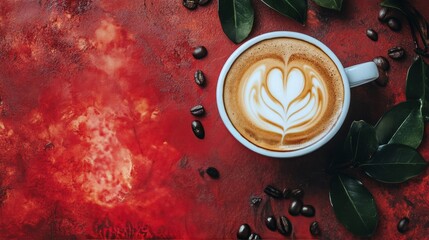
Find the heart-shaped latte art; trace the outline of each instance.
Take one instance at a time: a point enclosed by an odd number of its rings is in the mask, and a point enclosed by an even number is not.
[[[250,121],[256,125],[260,129],[282,135],[280,144],[282,144],[288,134],[308,132],[318,121],[327,107],[327,92],[326,87],[320,76],[315,69],[308,65],[290,64],[286,65],[280,60],[261,60],[252,68],[252,72],[244,79],[241,92],[242,102],[247,106],[245,112]]]

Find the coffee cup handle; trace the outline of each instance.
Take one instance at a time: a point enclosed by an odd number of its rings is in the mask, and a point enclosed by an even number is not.
[[[351,88],[370,82],[378,78],[379,76],[378,69],[375,63],[373,62],[368,62],[360,64],[345,68],[345,71]]]

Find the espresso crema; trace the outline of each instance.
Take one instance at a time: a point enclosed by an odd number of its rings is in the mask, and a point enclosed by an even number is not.
[[[341,75],[335,63],[319,48],[307,42],[297,39],[281,37],[262,41],[254,45],[241,54],[232,65],[226,77],[224,87],[224,103],[227,114],[233,125],[244,138],[256,145],[269,150],[280,151],[292,151],[304,148],[316,142],[329,132],[341,113],[344,100],[344,88]]]

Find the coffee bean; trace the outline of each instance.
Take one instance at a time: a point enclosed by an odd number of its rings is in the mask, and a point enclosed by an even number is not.
[[[298,188],[291,190],[291,197],[297,199],[302,199],[302,198],[304,195],[304,191],[302,189]]]
[[[302,201],[298,199],[296,199],[292,201],[289,207],[289,210],[288,211],[290,215],[295,216],[299,215],[300,212],[303,205]]]
[[[270,216],[266,218],[265,223],[268,229],[272,231],[276,231],[277,229],[277,225],[276,220],[274,216]]]
[[[220,177],[220,173],[219,172],[216,168],[212,167],[208,167],[206,170],[207,176],[208,174],[211,178],[216,179],[218,179]]]
[[[199,5],[205,5],[211,2],[211,0],[199,0]]]
[[[400,31],[402,26],[401,27],[401,22],[397,19],[392,17],[388,20],[387,24],[392,31]]]
[[[288,188],[284,188],[283,193],[282,191],[283,195],[283,198],[288,199],[291,197],[291,190]]]
[[[252,196],[250,199],[250,204],[251,206],[255,206],[255,207],[259,206],[262,201],[262,198],[256,196]]]
[[[367,29],[366,33],[367,37],[374,41],[377,41],[378,39],[378,34],[375,30],[371,29]]]
[[[199,59],[204,58],[207,54],[207,49],[203,46],[199,46],[194,49],[193,54],[194,58]]]
[[[303,205],[300,211],[301,215],[305,216],[306,217],[311,217],[315,216],[315,208],[311,205]]]
[[[203,116],[205,114],[205,110],[203,106],[201,105],[197,105],[193,107],[192,107],[190,111],[192,115],[197,116]]]
[[[200,86],[204,86],[206,82],[206,79],[204,74],[201,70],[197,70],[194,75],[194,79],[196,84]]]
[[[310,228],[310,233],[314,236],[320,235],[320,231],[319,224],[317,221],[315,221],[311,223]]]
[[[203,126],[201,122],[197,120],[194,120],[192,123],[192,129],[196,137],[200,139],[204,139],[205,133]]]
[[[280,216],[278,220],[278,226],[277,226],[279,233],[285,236],[287,236],[291,235],[292,231],[292,225],[288,218],[284,216]]]
[[[409,222],[410,222],[409,218],[405,217],[404,217],[398,222],[397,229],[400,233],[406,233],[404,232],[408,231],[409,227]]]
[[[375,81],[376,84],[382,87],[384,87],[388,84],[389,80],[388,76],[386,72],[382,70],[379,70],[379,76]]]
[[[254,233],[253,233],[249,236],[248,240],[258,240],[262,239],[258,234]]]
[[[264,190],[265,193],[269,196],[276,199],[281,199],[282,197],[282,192],[278,189],[270,185],[268,185]]]
[[[387,17],[388,13],[388,9],[384,7],[380,9],[378,16],[378,20],[381,22],[386,22],[388,20]]]
[[[191,10],[196,9],[198,5],[198,2],[200,1],[196,0],[183,0],[183,6]]]
[[[247,239],[249,238],[251,234],[251,230],[249,225],[247,224],[242,224],[239,228],[237,234],[237,238],[240,239]]]
[[[405,50],[401,47],[397,46],[399,47],[394,47],[388,50],[388,54],[390,58],[395,59],[399,59],[403,58],[405,54]]]
[[[373,61],[377,66],[378,67],[384,71],[385,71],[389,70],[390,66],[390,65],[387,59],[381,56],[379,56],[375,58],[374,57]]]

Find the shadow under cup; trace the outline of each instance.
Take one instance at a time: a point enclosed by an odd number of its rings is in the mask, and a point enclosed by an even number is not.
[[[225,64],[219,77],[217,89],[217,103],[219,112],[226,127],[235,138],[249,149],[266,156],[284,158],[296,157],[312,152],[325,144],[336,134],[343,123],[348,110],[350,98],[350,87],[343,67],[338,59],[329,48],[319,41],[309,36],[293,32],[272,32],[254,38],[245,43],[232,54]]]

